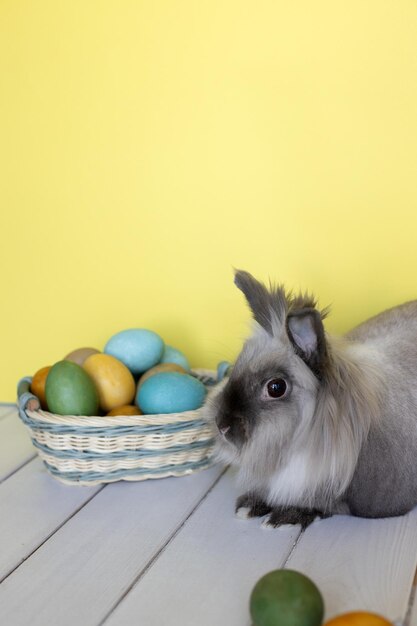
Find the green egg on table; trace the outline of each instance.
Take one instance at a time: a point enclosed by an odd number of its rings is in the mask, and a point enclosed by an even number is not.
[[[188,361],[185,355],[180,351],[172,346],[166,345],[160,362],[163,363],[174,363],[179,365],[185,369],[186,371],[190,371],[190,366]]]
[[[197,379],[188,374],[184,374],[176,372],[162,372],[148,378],[138,390],[136,396],[136,403],[144,414],[153,414],[176,413],[198,409],[203,405],[206,394],[206,387]]]
[[[306,576],[294,570],[281,569],[269,572],[257,582],[250,596],[250,613],[255,626],[321,626],[324,614],[324,605],[322,596],[316,585]]]
[[[164,351],[165,345],[161,337],[156,333],[150,330],[137,328],[122,331],[112,336],[105,345],[104,352],[116,358],[124,364],[134,375],[141,374],[155,365],[160,362]]]
[[[55,364],[49,372],[46,380],[45,393],[47,404],[50,412],[61,415],[96,415],[98,411],[98,394],[93,381],[84,369],[80,366],[70,361],[63,360]]]

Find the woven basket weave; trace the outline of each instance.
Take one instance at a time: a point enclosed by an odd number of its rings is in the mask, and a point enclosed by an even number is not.
[[[203,419],[202,409],[172,414],[115,417],[61,416],[40,409],[39,399],[30,392],[31,377],[25,377],[18,384],[19,415],[29,430],[34,445],[50,473],[61,481],[69,484],[90,485],[125,480],[134,481],[171,476],[182,476],[210,466],[214,440],[213,427]],[[205,370],[193,370],[192,374],[210,388],[217,383],[216,373]]]

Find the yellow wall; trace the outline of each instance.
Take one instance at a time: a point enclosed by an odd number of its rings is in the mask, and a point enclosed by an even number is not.
[[[232,266],[247,269],[263,280],[272,279],[316,291],[321,305],[333,304],[328,329],[341,332],[377,310],[417,296],[417,5],[415,0],[141,0],[37,0],[0,0],[0,62],[1,358],[0,401],[14,401],[17,380],[82,345],[101,347],[113,332],[134,326],[152,328],[190,355],[193,365],[211,366],[236,354],[247,331],[248,312],[232,281]]]

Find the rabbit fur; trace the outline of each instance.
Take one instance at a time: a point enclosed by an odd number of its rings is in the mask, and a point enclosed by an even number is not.
[[[363,323],[340,339],[325,332],[323,322],[329,310],[318,311],[315,299],[307,294],[293,295],[280,286],[267,288],[245,271],[236,271],[235,284],[244,293],[254,318],[253,334],[245,343],[228,377],[209,394],[206,404],[206,417],[216,424],[216,458],[238,467],[238,482],[244,493],[236,502],[236,512],[240,517],[268,516],[264,523],[268,528],[298,523],[306,528],[314,519],[340,513],[372,518],[403,515],[417,504],[417,300],[391,309]],[[270,397],[271,388],[274,394],[286,391],[281,397]]]

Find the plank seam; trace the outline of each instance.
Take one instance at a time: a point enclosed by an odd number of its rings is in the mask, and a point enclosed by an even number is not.
[[[163,554],[168,547],[179,533],[190,518],[208,496],[229,468],[229,466],[226,466],[207,491],[199,500],[183,521],[179,525],[168,538],[158,551],[154,555],[141,571],[140,571],[120,597],[109,610],[98,624],[98,626],[102,626],[109,618],[128,595]]]
[[[403,622],[403,626],[410,626],[411,622],[412,613],[415,602],[417,582],[417,569],[416,569],[410,591],[407,609]]]
[[[11,471],[0,479],[0,485],[4,482],[33,460],[38,456],[35,452],[33,455],[26,459],[19,465],[16,467]]]
[[[302,536],[304,535],[305,529],[300,529],[298,536],[297,536],[292,545],[290,549],[286,558],[285,558],[282,568],[286,568],[293,554],[301,540]]]
[[[35,553],[52,537],[69,521],[93,499],[99,493],[108,485],[103,485],[93,494],[77,508],[54,529],[42,542],[5,575],[0,579],[0,584],[2,583],[10,576]]]

